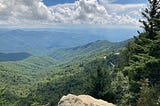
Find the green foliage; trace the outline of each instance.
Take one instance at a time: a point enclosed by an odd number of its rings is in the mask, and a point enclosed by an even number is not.
[[[112,102],[120,106],[158,106],[160,103],[160,93],[159,89],[160,85],[160,37],[159,4],[160,0],[149,0],[149,6],[142,14],[146,20],[140,21],[143,23],[145,32],[141,33],[140,32],[138,37],[134,37],[134,40],[129,42],[126,48],[122,48],[127,44],[127,42],[113,43],[106,41],[97,41],[83,46],[66,49],[59,49],[54,50],[50,55],[46,56],[31,56],[24,60],[12,62],[0,62],[0,87],[3,89],[0,89],[0,105],[9,106],[15,105],[22,106],[36,106],[49,104],[52,106],[56,106],[60,98],[64,95],[70,93],[77,94],[88,94],[96,98],[103,99],[107,101]]]
[[[157,100],[156,95],[157,95],[155,89],[153,87],[149,87],[149,80],[147,79],[143,80],[140,81],[141,89],[139,95],[137,106],[159,106],[159,104],[157,104],[156,98]]]
[[[159,51],[159,46],[157,43],[157,42],[159,43],[160,39],[156,39],[152,40],[146,36],[143,36],[146,34],[142,33],[138,38],[135,38],[135,41],[127,47],[126,54],[123,54],[128,58],[124,58],[127,59],[122,61],[127,61],[127,64],[125,65],[121,68],[124,74],[128,76],[130,85],[130,91],[132,95],[131,102],[132,100],[131,105],[136,105],[136,101],[139,100],[139,106],[155,106],[149,102],[148,103],[148,99],[153,95],[152,91],[154,88],[154,86],[159,84],[160,79],[159,75],[160,65],[159,55],[157,54]],[[141,85],[138,83],[143,79],[145,79],[148,78],[150,82],[148,87],[143,90],[139,89],[141,88]],[[148,98],[145,98],[147,95],[150,95],[150,97],[148,96]],[[153,88],[150,88],[150,86],[153,86]],[[139,98],[139,94],[141,95]],[[157,36],[156,34],[155,36]],[[155,95],[157,95],[156,93]],[[143,42],[144,41],[146,42]],[[156,99],[155,100],[156,102]],[[153,102],[154,104],[154,101]]]
[[[56,60],[48,56],[30,56],[30,57],[20,61],[8,62],[0,62],[0,86],[2,89],[5,85],[7,87],[3,88],[8,92],[8,99],[3,94],[0,98],[2,102],[1,104],[7,104],[7,106],[11,104],[14,105],[18,105],[35,106],[39,105],[52,104],[53,106],[57,105],[57,103],[62,96],[69,93],[80,94],[88,94],[95,93],[90,89],[86,88],[92,88],[88,85],[99,85],[94,83],[96,82],[91,76],[95,76],[90,74],[94,73],[96,75],[98,65],[102,71],[103,69],[103,77],[98,81],[100,77],[97,77],[97,83],[98,82],[102,81],[104,86],[109,80],[109,77],[107,73],[112,69],[109,62],[115,63],[117,57],[112,55],[119,47],[123,47],[126,43],[126,42],[117,43],[113,43],[105,41],[99,41],[80,47],[68,49],[66,52],[62,52],[62,54],[65,53],[66,57],[62,56],[60,60]],[[105,90],[109,88],[109,84],[102,89],[96,97],[102,98],[110,98],[108,91]],[[104,61],[104,55],[110,61]],[[0,93],[4,94],[1,90]],[[70,51],[67,55],[67,51]],[[101,46],[99,48],[96,46]],[[17,98],[19,99],[12,99]],[[56,55],[62,55],[61,54]],[[100,88],[103,86],[99,87]]]
[[[109,91],[110,85],[110,71],[111,67],[110,69],[111,66],[108,64],[107,64],[106,60],[101,60],[102,59],[98,60],[95,60],[89,63],[85,66],[84,71],[87,73],[88,77],[86,77],[87,82],[84,83],[86,83],[85,88],[86,86],[86,91],[90,93],[88,94],[96,98],[107,99],[109,100],[109,97],[107,97]]]
[[[89,44],[77,47],[66,49],[57,49],[53,50],[53,51],[49,56],[53,57],[55,59],[62,61],[64,63],[70,61],[79,62],[87,58],[88,59],[89,57],[94,58],[92,57],[97,57],[101,54],[107,54],[113,51],[123,47],[128,43],[128,41],[118,42],[119,43],[114,43],[104,40],[103,41],[99,40],[98,41],[89,43]]]
[[[52,77],[46,79],[39,83],[38,84],[31,92],[27,97],[19,101],[18,105],[26,104],[26,106],[35,104],[35,103],[40,105],[51,104],[54,106],[56,106],[59,100],[62,96],[67,94],[70,93],[79,95],[80,94],[88,94],[93,96],[96,98],[100,98],[109,101],[113,101],[113,95],[114,94],[110,93],[110,76],[111,72],[109,71],[113,68],[111,66],[107,60],[108,60],[112,61],[112,57],[114,62],[115,57],[109,56],[105,61],[103,58],[103,57],[93,60],[92,59],[89,61],[84,61],[81,63],[64,66],[58,67],[60,68],[59,71],[56,71],[56,73],[53,73]]]
[[[47,68],[52,65],[55,64],[55,60],[51,59],[53,58],[43,57],[38,57],[32,56],[24,60],[12,62],[0,62],[0,88],[3,88],[5,92],[0,91],[0,94],[2,94],[0,97],[0,101],[2,102],[0,105],[5,106],[11,106],[16,105],[16,102],[22,97],[26,97],[26,95],[28,95],[32,86],[44,77],[46,76],[47,72],[47,70],[45,73],[44,69]],[[19,99],[16,99],[17,98]]]
[[[140,21],[143,23],[143,27],[145,31],[148,38],[151,39],[155,39],[156,33],[156,32],[160,30],[160,24],[159,26],[160,22],[160,19],[159,21],[160,16],[159,5],[160,1],[158,0],[148,0],[149,2],[149,7],[144,10],[144,12],[142,12],[143,17],[147,20]]]
[[[146,20],[140,22],[142,22],[144,26],[144,28],[143,26],[145,32],[139,34],[139,36],[134,38],[134,41],[129,43],[126,50],[122,52],[122,57],[120,60],[119,64],[116,66],[116,70],[121,71],[123,72],[124,76],[127,76],[129,80],[129,94],[131,94],[130,99],[129,97],[130,103],[130,105],[134,106],[138,105],[139,106],[157,106],[159,96],[158,98],[160,92],[156,90],[156,87],[160,85],[160,79],[159,75],[160,71],[160,60],[159,56],[160,50],[159,44],[160,45],[160,37],[159,30],[160,32],[159,20],[160,16],[159,11],[159,5],[160,1],[158,0],[149,0],[149,6],[142,14]],[[143,79],[145,82],[147,78],[148,79],[147,86],[145,86],[144,82],[142,83]]]
[[[160,52],[160,41],[159,40],[155,40],[157,41],[154,41],[150,47],[149,55],[151,55],[152,56],[160,59],[160,54],[159,56]]]
[[[127,76],[125,77],[121,71],[120,71],[116,73],[112,80],[111,84],[111,88],[110,88],[114,94],[115,100],[117,100],[113,102],[119,103],[118,104],[123,106],[124,105],[129,105],[130,103],[131,93],[130,95],[129,88],[130,84],[129,86],[129,80]]]
[[[15,100],[16,102],[19,98],[15,95],[13,94],[9,91],[4,88],[1,88],[0,91],[0,105],[3,106],[14,106],[15,104]]]

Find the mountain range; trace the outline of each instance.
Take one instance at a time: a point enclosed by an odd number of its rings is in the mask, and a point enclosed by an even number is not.
[[[108,61],[116,60],[114,59],[118,57],[112,57],[112,55],[125,47],[129,40],[120,42],[112,42],[111,38],[115,37],[114,34],[112,36],[104,35],[101,29],[97,31],[86,29],[73,29],[75,30],[67,29],[58,29],[53,30],[49,29],[41,29],[43,30],[36,29],[32,30],[26,29],[19,29],[13,30],[7,29],[5,30],[1,29],[0,36],[0,45],[4,45],[0,47],[0,81],[1,79],[0,86],[0,105],[9,105],[13,104],[16,106],[18,102],[23,103],[22,97],[26,99],[30,98],[30,93],[36,91],[35,93],[42,89],[38,87],[40,83],[46,90],[45,86],[46,82],[56,84],[55,80],[61,80],[61,78],[68,78],[69,75],[75,75],[85,69],[83,67],[87,67],[90,62],[94,64],[94,60],[98,59],[103,60],[103,58],[108,56],[111,59]],[[120,37],[116,39],[119,41],[123,40],[131,37]],[[59,86],[67,85],[62,82]],[[108,68],[111,64],[106,63]],[[59,99],[59,96],[54,98]],[[44,102],[46,103],[49,101],[47,100]],[[50,90],[48,91],[45,92],[50,92]]]
[[[118,41],[122,41],[132,37],[134,33],[130,33],[134,31],[132,28],[130,31],[124,29],[123,32],[118,29],[117,30],[109,29],[87,29],[89,28],[75,29],[71,30],[70,28],[56,28],[51,30],[51,29],[25,30],[27,29],[22,30],[18,29],[12,30],[13,29],[7,30],[1,29],[0,36],[0,45],[4,45],[0,47],[0,52],[5,52],[9,53],[16,52],[20,52],[29,51],[33,53],[35,52],[41,54],[39,53],[50,51],[50,49],[61,48],[68,48],[85,45],[85,44],[99,40],[107,40],[113,42]],[[119,33],[118,37],[117,34],[117,33]],[[105,35],[103,34],[106,33]]]

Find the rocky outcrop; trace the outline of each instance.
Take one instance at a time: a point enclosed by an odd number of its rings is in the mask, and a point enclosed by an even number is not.
[[[112,104],[105,101],[96,99],[88,95],[80,95],[78,96],[70,94],[66,96],[64,96],[62,97],[58,104],[58,106],[116,106]]]

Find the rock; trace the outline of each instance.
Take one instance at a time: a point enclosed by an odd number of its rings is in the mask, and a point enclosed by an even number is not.
[[[78,96],[70,94],[66,96],[64,96],[62,97],[58,104],[58,106],[116,106],[111,103],[109,103],[105,101],[98,99],[96,99],[88,95],[80,95]]]

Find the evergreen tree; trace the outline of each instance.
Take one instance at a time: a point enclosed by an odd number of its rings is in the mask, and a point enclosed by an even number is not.
[[[154,91],[155,87],[160,85],[160,54],[159,56],[160,50],[160,2],[159,0],[148,0],[149,4],[148,8],[146,8],[142,14],[145,19],[140,21],[143,23],[144,32],[143,33],[139,33],[139,36],[134,38],[133,42],[132,42],[128,45],[126,50],[123,54],[125,58],[122,58],[120,64],[119,63],[117,70],[119,67],[124,74],[124,75],[128,76],[129,80],[130,88],[129,88],[131,96],[132,97],[130,101],[132,106],[136,106],[137,104],[136,102],[138,101],[138,105],[141,104],[146,104],[140,106],[145,106],[149,105],[148,98],[144,97],[147,95],[151,95],[155,94],[155,99],[149,103],[152,103],[157,102],[159,97],[159,91]],[[148,79],[148,86],[143,87],[139,82],[140,82],[145,79]],[[122,67],[121,64],[125,66]],[[125,64],[121,63],[125,62]]]
[[[143,27],[145,31],[147,34],[147,35],[150,39],[154,39],[156,35],[156,32],[160,30],[160,1],[158,0],[148,0],[149,2],[149,7],[144,10],[144,12],[142,12],[142,14],[145,19],[146,20],[141,20],[139,21],[143,23]]]

